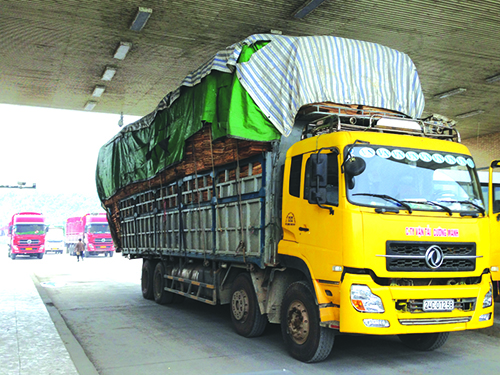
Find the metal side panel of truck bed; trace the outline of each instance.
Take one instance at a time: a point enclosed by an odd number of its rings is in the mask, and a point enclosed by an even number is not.
[[[269,198],[272,169],[271,163],[272,153],[264,153],[258,156],[215,168],[211,171],[185,177],[160,187],[141,192],[121,200],[119,204],[122,247],[124,255],[144,257],[150,256],[184,256],[192,258],[247,263],[252,263],[262,268],[267,264],[274,264],[276,254],[276,226],[272,224],[272,211],[274,206]]]

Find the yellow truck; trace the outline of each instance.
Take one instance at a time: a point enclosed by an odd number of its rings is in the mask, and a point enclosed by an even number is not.
[[[336,334],[398,335],[404,344],[422,351],[434,350],[445,344],[450,332],[491,326],[493,321],[493,298],[490,250],[490,223],[474,162],[467,148],[459,143],[460,137],[453,121],[439,116],[419,117],[423,110],[423,96],[414,65],[406,54],[376,44],[333,37],[293,37],[257,34],[221,52],[186,78],[180,88],[166,96],[152,114],[126,127],[100,149],[96,173],[97,191],[106,210],[116,250],[131,259],[142,259],[142,297],[169,305],[188,297],[209,304],[229,304],[234,331],[247,338],[262,335],[268,323],[280,324],[285,344],[292,357],[305,362],[324,361],[331,352]]]

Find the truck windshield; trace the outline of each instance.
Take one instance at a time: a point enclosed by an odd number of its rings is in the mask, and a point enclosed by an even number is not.
[[[36,234],[36,235],[45,233],[45,226],[42,224],[18,224],[14,226],[14,232],[18,235],[23,235]]]
[[[106,224],[92,224],[87,227],[88,228],[87,232],[97,234],[110,233],[109,230],[109,226],[106,222]]]
[[[354,146],[351,151],[351,156],[363,158],[366,163],[366,169],[359,175],[352,178],[352,182],[347,184],[347,194],[350,202],[361,206],[384,207],[395,209],[404,209],[428,211],[461,212],[484,212],[484,206],[473,160],[471,156],[437,151],[370,145]]]

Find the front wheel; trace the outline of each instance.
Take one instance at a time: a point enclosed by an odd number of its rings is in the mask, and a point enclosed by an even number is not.
[[[232,322],[235,329],[238,334],[245,337],[256,337],[262,335],[267,325],[267,316],[261,314],[257,299],[250,276],[246,273],[242,273],[236,277],[232,287],[230,309]]]
[[[12,253],[11,252],[10,257],[13,261],[16,257],[16,254]]]
[[[285,293],[281,307],[281,327],[282,335],[289,353],[295,358],[301,361],[310,363],[322,361],[327,358],[333,348],[334,340],[334,331],[320,326],[319,310],[314,298],[314,292],[310,286],[305,281],[298,281],[291,284]]]
[[[401,341],[407,346],[413,349],[420,351],[432,351],[439,348],[444,345],[447,340],[449,336],[449,332],[442,332],[438,333],[414,334],[403,334],[398,336]]]
[[[43,253],[39,254],[38,255],[38,259],[42,259],[44,255]]]

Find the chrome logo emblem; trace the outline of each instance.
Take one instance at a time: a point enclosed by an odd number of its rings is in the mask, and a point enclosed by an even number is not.
[[[26,241],[28,242],[27,243],[28,245],[32,243],[32,240],[30,239]]]
[[[425,261],[428,267],[432,269],[436,269],[440,267],[444,261],[444,257],[442,249],[438,246],[437,245],[433,245],[428,248],[425,255]]]
[[[106,240],[107,239],[103,238],[102,237],[101,242],[105,242]]]

